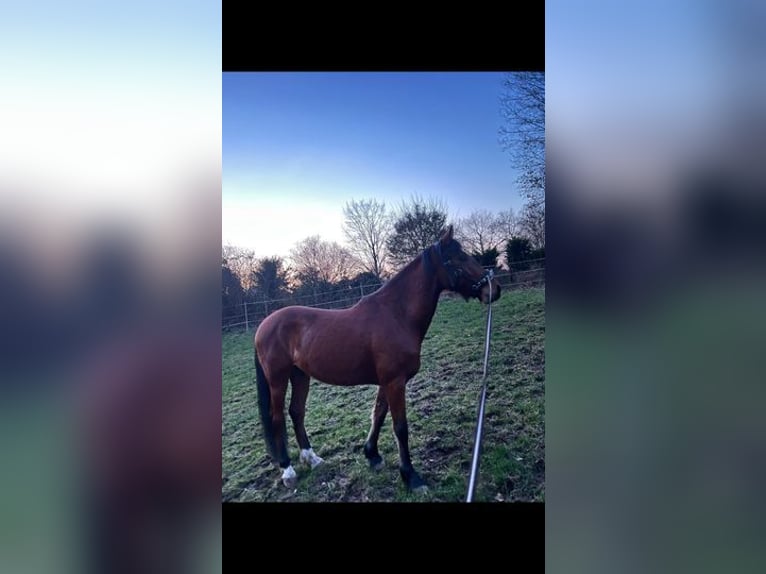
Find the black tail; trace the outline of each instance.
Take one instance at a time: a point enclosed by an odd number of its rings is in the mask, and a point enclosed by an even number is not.
[[[269,454],[275,460],[277,459],[276,452],[276,448],[271,417],[271,395],[269,385],[258,358],[257,352],[254,353],[259,411],[262,424],[264,437]]]

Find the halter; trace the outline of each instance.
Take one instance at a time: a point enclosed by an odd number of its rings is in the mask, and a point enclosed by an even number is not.
[[[476,291],[480,290],[483,285],[485,284],[489,285],[491,280],[494,276],[493,269],[487,269],[484,276],[478,281],[472,285],[472,290]]]
[[[458,279],[464,272],[462,268],[454,266],[450,260],[444,258],[441,249],[441,245],[438,240],[433,246],[440,257],[443,270],[446,272],[447,280],[450,290],[455,291]],[[481,279],[472,284],[471,289],[476,294],[485,284],[489,285],[494,276],[493,269],[487,269]]]

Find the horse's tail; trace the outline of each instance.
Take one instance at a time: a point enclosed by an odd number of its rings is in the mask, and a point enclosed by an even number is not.
[[[257,351],[254,353],[259,411],[262,424],[264,436],[268,452],[273,459],[276,459],[276,448],[271,416],[271,394],[268,382],[259,360]]]

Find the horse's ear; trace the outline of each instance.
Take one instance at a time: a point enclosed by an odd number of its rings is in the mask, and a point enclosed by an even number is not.
[[[453,238],[453,225],[449,225],[447,229],[442,232],[440,239],[441,244],[446,246]]]

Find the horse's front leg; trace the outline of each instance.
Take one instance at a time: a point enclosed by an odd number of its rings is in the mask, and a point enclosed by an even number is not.
[[[380,470],[383,466],[383,460],[378,450],[378,440],[381,428],[389,409],[388,402],[384,388],[379,386],[375,404],[374,402],[371,418],[371,427],[366,441],[364,445],[364,453],[370,465],[373,470]]]
[[[422,490],[426,488],[426,484],[414,469],[411,463],[408,442],[408,425],[406,415],[405,395],[406,379],[402,378],[393,381],[385,386],[386,396],[393,420],[393,428],[398,444],[400,460],[400,474],[408,489],[413,490]]]

